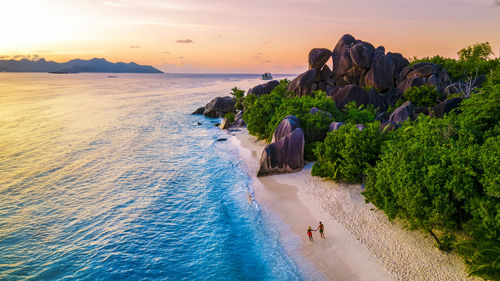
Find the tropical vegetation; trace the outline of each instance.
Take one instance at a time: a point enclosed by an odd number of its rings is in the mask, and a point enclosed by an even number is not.
[[[247,124],[249,133],[261,139],[269,140],[280,121],[287,115],[294,115],[299,118],[305,137],[305,158],[316,161],[312,169],[313,175],[350,183],[364,183],[365,188],[363,192],[366,201],[374,205],[385,213],[389,220],[397,219],[410,229],[422,231],[434,239],[438,248],[444,251],[455,251],[464,258],[470,274],[490,280],[500,280],[500,59],[490,59],[492,52],[488,42],[478,44],[459,50],[459,59],[451,59],[438,56],[413,60],[412,63],[429,62],[440,64],[449,74],[452,82],[468,84],[470,92],[465,97],[460,106],[440,119],[422,115],[415,120],[406,122],[400,128],[390,131],[380,129],[380,122],[376,121],[377,109],[349,104],[342,110],[336,109],[334,101],[319,90],[312,96],[297,97],[287,89],[288,81],[283,81],[269,94],[260,96],[248,95],[240,102],[244,107],[243,117]],[[437,89],[427,86],[421,86],[408,89],[398,104],[408,100],[418,106],[432,107],[443,97]],[[329,124],[333,121],[347,123],[335,131],[328,132]],[[359,122],[366,127],[362,131],[357,128]],[[309,113],[312,107],[318,108],[316,113]]]

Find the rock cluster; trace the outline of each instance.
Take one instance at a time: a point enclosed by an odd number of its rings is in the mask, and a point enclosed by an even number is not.
[[[298,118],[294,116],[287,116],[280,122],[273,135],[273,140],[271,144],[267,145],[262,153],[260,161],[260,167],[257,176],[262,176],[276,174],[288,173],[300,171],[304,165],[304,151],[305,143],[304,134],[300,126],[300,122]]]
[[[315,48],[308,53],[308,70],[298,76],[289,83],[288,89],[299,97],[311,95],[314,90],[322,90],[335,101],[337,109],[344,110],[347,104],[354,102],[358,105],[370,105],[380,110],[376,118],[381,122],[380,131],[394,130],[406,121],[414,119],[419,114],[425,114],[440,118],[458,106],[463,99],[455,98],[445,100],[446,96],[460,91],[460,83],[452,84],[448,73],[438,65],[430,63],[417,63],[413,65],[399,53],[386,52],[383,46],[376,47],[368,42],[359,40],[347,34],[342,36],[333,49]],[[305,144],[304,133],[296,116],[286,116],[279,124],[274,132],[271,144],[267,145],[261,156],[258,176],[300,171],[304,165],[304,150]],[[217,97],[203,107],[197,109],[193,114],[202,114],[206,116],[220,118],[229,112],[236,113],[235,120],[231,125],[225,118],[220,125],[221,130],[234,126],[245,126],[242,111],[236,112],[233,97]],[[391,113],[387,112],[389,108],[394,108],[404,96],[405,92],[412,87],[424,85],[434,86],[443,95],[441,101],[433,107],[417,107],[409,101],[402,104]],[[253,94],[257,96],[268,94],[281,83],[275,79],[249,89],[246,95]],[[332,118],[332,114],[314,107],[309,110],[309,114],[327,114]],[[328,131],[335,131],[345,124],[341,122],[331,122]],[[365,130],[364,124],[356,124],[357,130]],[[331,58],[331,68],[327,63]]]
[[[332,51],[322,48],[315,48],[310,51],[308,57],[309,69],[292,80],[288,87],[297,96],[311,95],[314,90],[322,90],[336,102],[337,109],[342,110],[349,103],[353,101],[358,105],[372,105],[383,113],[390,107],[394,107],[399,99],[403,98],[403,93],[413,86],[431,85],[443,94],[443,101],[447,94],[455,93],[457,87],[451,83],[448,73],[437,64],[429,63],[418,63],[411,66],[408,61],[400,53],[386,52],[383,46],[374,47],[371,43],[356,39],[351,35],[347,34],[342,36]],[[421,113],[432,114],[437,117],[442,116],[458,105],[458,100],[444,102],[430,109],[404,105],[399,108],[399,113],[412,109],[409,119]],[[379,120],[387,122],[389,116],[381,113]],[[401,118],[395,118],[395,127],[401,122]],[[332,63],[331,68],[326,64],[331,57]]]
[[[275,87],[279,85],[279,81],[275,80],[273,80],[266,83],[258,85],[252,88],[251,88],[247,91],[247,95],[253,94],[257,96],[258,96],[271,93],[271,92]]]
[[[430,63],[418,63],[412,66],[408,66],[404,67],[400,73],[399,77],[399,81],[398,88],[403,92],[414,86],[418,86],[427,85],[436,87],[440,92],[444,92],[444,90],[451,82],[448,73],[438,65]]]
[[[208,117],[219,118],[230,112],[235,112],[235,101],[231,97],[228,96],[224,97],[216,97],[206,105],[195,110],[192,114],[202,114]]]

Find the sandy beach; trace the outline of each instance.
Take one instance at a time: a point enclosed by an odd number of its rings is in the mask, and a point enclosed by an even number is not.
[[[441,252],[435,247],[431,238],[420,232],[405,230],[399,222],[390,222],[385,215],[370,204],[366,204],[361,193],[362,189],[361,185],[346,185],[310,176],[312,163],[308,163],[299,173],[271,176],[258,178],[254,176],[257,172],[261,153],[266,144],[250,135],[244,129],[234,134],[233,141],[239,145],[239,153],[248,168],[253,180],[256,200],[262,208],[279,216],[283,223],[287,224],[291,232],[299,237],[302,243],[301,250],[302,255],[330,280],[480,280],[475,278],[468,278],[462,261],[456,254]],[[306,233],[307,226],[317,227],[320,220],[325,226],[325,239],[320,239],[319,232],[313,232],[314,242],[309,242]]]

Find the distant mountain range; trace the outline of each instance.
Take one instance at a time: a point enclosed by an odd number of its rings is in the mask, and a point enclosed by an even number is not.
[[[121,62],[117,63],[112,63],[104,59],[95,58],[90,60],[75,59],[64,63],[59,63],[51,61],[48,61],[42,58],[38,60],[30,60],[26,59],[18,60],[0,60],[0,72],[39,72],[62,73],[79,73],[83,72],[106,73],[163,73],[163,72],[151,66],[137,64],[133,62],[129,63],[125,63]]]

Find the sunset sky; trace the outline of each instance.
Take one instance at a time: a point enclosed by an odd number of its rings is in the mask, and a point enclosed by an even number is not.
[[[0,59],[17,58],[24,56],[37,56],[60,62],[76,58],[102,57],[114,62],[121,61],[152,65],[167,72],[258,73],[268,71],[274,73],[300,73],[306,68],[308,51],[315,47],[333,48],[342,34],[349,33],[359,39],[370,42],[376,46],[383,45],[388,51],[401,52],[405,57],[439,55],[455,57],[458,50],[473,43],[489,41],[496,56],[500,54],[500,0],[363,0],[353,1],[287,0],[283,1],[267,0],[184,0],[180,1],[146,0],[0,0],[2,35],[0,42]]]

